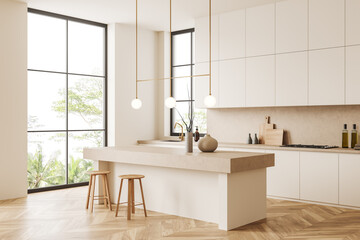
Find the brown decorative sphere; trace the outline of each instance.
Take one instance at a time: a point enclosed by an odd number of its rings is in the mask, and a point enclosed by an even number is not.
[[[199,141],[198,148],[203,152],[213,152],[217,149],[218,145],[218,141],[210,136],[210,134],[207,134],[206,136]]]

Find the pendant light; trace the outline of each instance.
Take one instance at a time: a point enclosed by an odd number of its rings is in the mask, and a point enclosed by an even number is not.
[[[132,100],[131,105],[133,109],[140,109],[142,105],[142,101],[138,98],[138,0],[136,0],[136,98]]]
[[[212,78],[211,67],[211,0],[209,0],[209,95],[204,98],[204,103],[206,107],[214,107],[216,103],[216,99],[212,94],[211,82]]]
[[[170,97],[168,97],[165,101],[165,106],[170,109],[175,107],[176,105],[176,101],[174,97],[172,97],[172,0],[170,0]]]

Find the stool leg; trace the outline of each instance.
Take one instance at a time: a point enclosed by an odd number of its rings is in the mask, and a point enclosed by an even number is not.
[[[111,197],[109,188],[109,184],[107,176],[107,173],[105,176],[106,187],[107,195],[109,206],[110,211],[112,211]]]
[[[91,213],[93,213],[94,197],[95,191],[96,179],[96,175],[93,176],[93,181],[91,191],[91,198],[90,203]]]
[[[90,177],[88,191],[86,202],[86,209],[88,209],[89,205],[90,195],[92,183],[92,175],[90,175]]]
[[[140,178],[139,181],[141,192],[143,204],[144,211],[145,217],[147,217],[147,213],[146,209],[144,195],[143,193],[142,182]]]
[[[120,200],[121,193],[123,181],[123,179],[121,179],[120,187],[119,192],[117,203],[116,212],[115,216],[117,217],[118,216],[118,212]]]
[[[135,180],[132,180],[132,187],[131,185],[132,191],[132,213],[135,214],[135,199],[134,184]]]
[[[131,207],[132,199],[131,201],[132,196],[131,189],[132,191],[131,186],[131,181],[133,180],[129,179],[128,182],[128,201],[127,216],[127,220],[131,220]]]
[[[106,184],[105,175],[101,175],[103,184],[103,193],[104,199],[103,197],[104,205],[106,208],[108,205],[107,192],[106,188]]]

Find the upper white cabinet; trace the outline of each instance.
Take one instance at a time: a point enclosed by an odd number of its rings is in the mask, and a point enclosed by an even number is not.
[[[328,48],[329,47],[344,46],[344,34],[345,36],[344,22],[345,18],[344,13],[345,0],[309,0],[309,48],[312,49]]]
[[[206,17],[196,19],[195,24],[195,63],[205,62],[209,62],[209,19],[210,18]],[[219,15],[213,15],[212,18],[212,48],[211,52],[212,56],[212,60],[219,60]]]
[[[344,83],[344,48],[336,48],[332,49],[313,51],[309,51],[309,105],[337,105],[345,103],[344,96]]]
[[[302,51],[307,50],[308,46],[308,2],[305,0],[284,0],[276,3],[276,52],[280,53],[298,51]]]
[[[354,186],[360,186],[360,155],[356,154],[340,154],[339,157],[339,204],[353,206],[360,207],[360,192],[358,189],[354,189]]]
[[[273,54],[275,51],[275,4],[269,4],[260,6],[246,9],[246,56],[256,56],[269,54]]]
[[[245,59],[237,59],[233,60],[220,61],[219,64],[219,107],[245,107]]]
[[[324,153],[304,152],[300,152],[300,199],[314,201],[338,204],[338,154]]]
[[[267,149],[266,153],[275,153],[275,166],[273,167],[267,168],[267,195],[282,197],[290,198],[299,199],[299,152],[295,151],[268,151]]]
[[[307,105],[308,101],[308,53],[306,52],[296,52],[298,53],[280,54],[276,56],[276,106],[303,106]]]
[[[246,58],[246,106],[250,107],[275,106],[275,56],[264,56],[260,57]]]
[[[238,10],[240,11],[235,11],[222,14],[219,17],[219,58],[222,59],[241,58],[245,57],[245,10]]]
[[[204,98],[209,95],[209,77],[205,76],[207,77],[198,77],[194,78],[195,103],[195,107],[198,108],[206,108],[205,104],[204,103]],[[212,95],[216,97],[217,101],[216,105],[213,107],[218,107],[219,100],[219,96],[218,92],[219,88],[218,73],[219,75],[218,66],[218,62],[213,62],[211,67],[212,69]],[[196,63],[195,66],[195,74],[197,75],[208,74],[209,72],[209,64],[210,63],[207,62],[203,63]]]
[[[360,44],[360,29],[359,25],[360,21],[360,1],[358,0],[346,0],[346,45],[349,45]]]
[[[352,46],[346,48],[346,104],[360,104],[360,70],[359,66],[360,60],[360,46]]]

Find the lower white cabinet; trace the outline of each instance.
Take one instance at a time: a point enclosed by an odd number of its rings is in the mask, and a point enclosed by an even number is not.
[[[281,197],[299,199],[299,152],[295,151],[271,151],[267,150],[266,153],[275,153],[275,166],[267,168],[267,195]]]
[[[360,207],[360,188],[359,190],[360,182],[360,154],[340,154],[339,157],[339,204],[351,206]]]
[[[300,152],[300,199],[305,200],[322,202],[329,203],[338,204],[338,193],[339,185],[338,172],[339,154],[324,153],[304,152]]]

